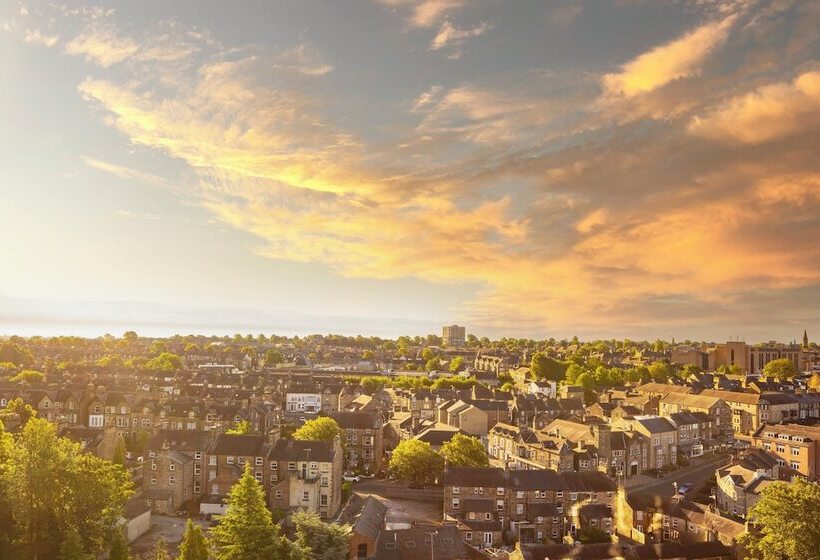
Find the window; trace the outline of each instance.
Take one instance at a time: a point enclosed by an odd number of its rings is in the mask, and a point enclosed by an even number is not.
[[[303,494],[303,501],[309,501],[310,497],[310,495],[309,491],[304,491]]]
[[[504,495],[504,488],[499,487],[498,489],[497,487],[497,495],[502,496]]]
[[[157,481],[157,480],[156,476],[152,476],[151,479],[151,485],[156,485]]]
[[[202,452],[195,452],[194,455],[195,460],[201,460],[202,458]]]
[[[262,483],[263,477],[262,472],[260,471],[256,471],[255,473],[255,477],[258,482]]]
[[[460,492],[460,488],[456,486],[455,486],[453,487],[452,488],[452,494],[459,494]]]
[[[454,509],[458,509],[460,504],[460,502],[459,498],[453,498],[452,501],[452,508]]]
[[[175,470],[175,466],[174,462],[170,461],[169,462],[169,469],[170,471],[174,471]]]
[[[199,464],[195,464],[194,467],[194,474],[197,475],[201,475],[201,465]]]
[[[263,458],[261,457],[256,457],[255,462],[255,466],[262,466],[263,464]]]
[[[152,461],[151,464],[151,470],[157,470],[157,466],[155,461]]]
[[[320,505],[323,506],[327,506],[328,504],[328,496],[325,494],[321,494],[320,497]]]
[[[563,498],[563,491],[557,491],[556,494],[556,498]]]
[[[800,463],[796,461],[792,461],[790,464],[791,468],[795,470],[799,470],[800,468]]]
[[[504,500],[497,500],[496,508],[500,511],[504,509]]]
[[[485,514],[485,520],[489,521],[492,520],[492,514],[488,512],[488,513]]]
[[[275,495],[276,499],[281,499],[282,497],[282,490],[276,490]]]
[[[465,534],[465,538],[467,541],[471,541],[473,539],[473,535],[472,532],[466,532]]]
[[[288,465],[288,470],[294,471],[295,469],[296,471],[296,463],[294,462],[289,462]]]
[[[367,558],[368,556],[368,547],[367,543],[362,543],[358,545],[357,550],[357,557],[359,560],[363,560]]]
[[[175,486],[175,475],[171,474],[173,475],[169,475],[169,485],[173,486],[174,484]]]
[[[234,457],[232,456],[227,456],[226,461],[228,462],[226,463],[230,465],[234,464]]]

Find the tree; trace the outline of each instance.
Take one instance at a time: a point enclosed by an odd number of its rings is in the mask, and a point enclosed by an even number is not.
[[[227,498],[228,507],[226,513],[220,519],[218,525],[211,530],[210,539],[215,560],[268,560],[282,556],[277,556],[285,545],[278,531],[278,527],[273,524],[271,512],[267,508],[264,490],[251,471],[250,465],[246,465],[244,473],[238,482],[231,489]]]
[[[350,526],[323,522],[316,513],[301,510],[291,515],[296,531],[296,545],[302,553],[302,557],[306,560],[347,560],[349,553],[349,540]]]
[[[659,383],[666,383],[674,374],[673,368],[667,363],[658,361],[653,363],[649,367],[649,375],[652,380]]]
[[[264,363],[266,367],[272,367],[278,364],[283,363],[283,356],[278,350],[270,349],[265,352]]]
[[[571,363],[568,367],[565,373],[565,379],[567,384],[574,385],[576,384],[578,377],[582,375],[585,371],[583,367],[575,363]]]
[[[450,363],[449,368],[450,372],[455,374],[458,373],[465,368],[465,362],[463,356],[456,356]]]
[[[425,370],[429,372],[438,370],[441,366],[441,359],[435,356],[426,361]]]
[[[180,546],[178,560],[209,560],[209,554],[207,542],[200,526],[194,522],[189,518],[186,524],[186,528]]]
[[[94,560],[94,555],[86,552],[81,538],[76,528],[72,526],[67,531],[60,546],[59,555],[59,560]]]
[[[252,432],[252,426],[248,420],[242,420],[237,422],[234,427],[228,429],[225,433],[230,434],[237,435],[248,434]]]
[[[540,352],[537,352],[533,354],[530,364],[530,368],[533,375],[540,380],[551,380],[558,381],[564,378],[567,370],[567,365],[556,360]]]
[[[485,467],[489,466],[489,457],[483,445],[477,438],[461,434],[455,434],[451,439],[442,446],[441,453],[448,465],[455,466]]]
[[[78,444],[56,436],[56,427],[45,419],[31,418],[11,445],[6,459],[0,467],[0,494],[12,505],[9,523],[13,544],[23,558],[57,558],[61,541],[53,536],[54,528],[74,528],[83,539],[85,549],[96,556],[108,546],[112,529],[116,526],[125,502],[132,493],[130,477],[123,468],[84,452]]]
[[[21,372],[14,376],[8,380],[13,383],[24,382],[30,384],[37,384],[42,383],[45,379],[45,374],[39,371],[31,370],[22,370]]]
[[[122,436],[118,435],[116,444],[111,461],[112,463],[120,465],[125,465],[125,453],[126,449],[125,442]]]
[[[167,352],[162,352],[162,353],[144,363],[143,367],[150,370],[170,372],[176,371],[182,367],[182,360],[178,355]]]
[[[608,543],[612,542],[612,537],[604,531],[596,527],[587,527],[579,530],[576,537],[582,544],[603,543]]]
[[[420,486],[434,481],[443,470],[443,462],[441,456],[433,450],[429,443],[414,439],[402,441],[394,450],[389,463],[389,469],[399,479],[415,486]]]
[[[124,535],[122,530],[116,528],[113,532],[111,545],[110,547],[108,560],[131,560],[131,557],[128,543]]]
[[[792,360],[785,358],[770,361],[763,367],[762,374],[766,377],[771,377],[780,380],[786,380],[794,378],[798,373],[797,367]]]
[[[584,372],[577,377],[574,384],[589,390],[593,389],[595,385],[595,380],[592,374]]]
[[[765,488],[759,500],[750,510],[749,517],[754,522],[754,529],[743,536],[743,544],[747,547],[748,557],[757,560],[820,560],[820,528],[815,519],[820,507],[820,486],[800,479],[795,479],[792,483],[778,482]]]
[[[156,543],[151,553],[150,560],[172,560],[168,550],[167,544],[164,538],[160,536],[160,539]]]
[[[293,434],[293,438],[297,440],[306,440],[310,441],[321,440],[328,440],[332,441],[336,436],[341,436],[342,431],[337,422],[333,419],[329,417],[319,417],[306,422]]]

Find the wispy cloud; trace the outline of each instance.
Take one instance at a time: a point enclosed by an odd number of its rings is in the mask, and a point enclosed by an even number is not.
[[[466,0],[375,0],[379,3],[390,7],[397,8],[408,9],[409,13],[408,22],[415,27],[433,27],[439,23],[446,15],[462,8],[467,5]]]
[[[452,58],[459,58],[461,53],[459,49],[464,43],[468,39],[477,37],[492,29],[492,25],[485,22],[473,27],[462,29],[446,20],[430,44],[430,50],[438,50],[450,47],[454,49],[449,56]]]
[[[604,75],[602,82],[607,95],[628,98],[651,92],[675,80],[697,75],[700,71],[701,65],[714,50],[725,42],[732,24],[735,19],[733,14],[723,19],[707,23],[666,44],[660,45],[638,56],[622,66],[619,72]]]
[[[50,35],[44,34],[40,31],[35,29],[30,29],[26,31],[25,40],[27,43],[41,45],[49,48],[54,46],[59,40],[59,36],[55,35]]]
[[[326,63],[318,52],[315,47],[305,43],[302,43],[293,47],[280,51],[275,58],[274,67],[281,70],[285,70],[308,76],[321,76],[332,72],[335,68],[330,64]]]
[[[145,184],[160,187],[169,187],[171,183],[165,178],[149,173],[87,156],[83,156],[81,160],[89,167],[96,170],[111,174],[124,179],[131,180]]]

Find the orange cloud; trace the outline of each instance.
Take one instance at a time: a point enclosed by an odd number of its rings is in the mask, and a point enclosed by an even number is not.
[[[691,134],[719,140],[725,140],[751,144],[762,143],[816,127],[820,124],[820,71],[809,71],[798,76],[791,82],[780,82],[762,86],[747,94],[733,98],[702,117],[693,117],[689,123],[688,130]]]
[[[649,93],[675,80],[697,75],[700,71],[700,66],[715,49],[725,42],[735,17],[731,15],[721,20],[708,23],[694,29],[681,37],[663,45],[658,46],[642,54],[622,66],[620,72],[603,75],[602,82],[607,96],[630,98]]]

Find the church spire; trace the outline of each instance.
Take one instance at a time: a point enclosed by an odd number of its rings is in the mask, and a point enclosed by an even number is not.
[[[808,348],[809,344],[809,340],[807,334],[807,332],[804,328],[803,341],[803,348]]]

